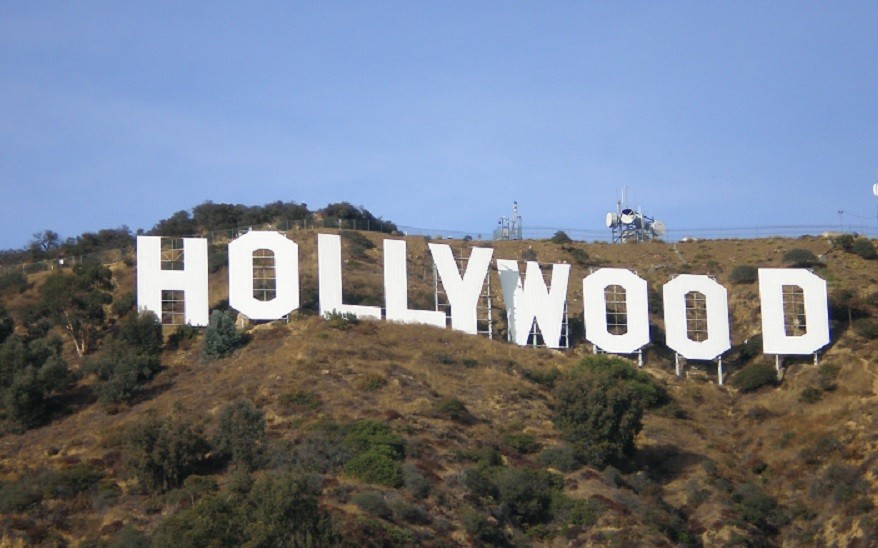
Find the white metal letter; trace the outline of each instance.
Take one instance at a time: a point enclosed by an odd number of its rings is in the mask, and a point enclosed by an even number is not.
[[[406,242],[402,240],[390,240],[384,239],[384,275],[386,316],[387,320],[405,323],[421,323],[445,328],[445,315],[442,311],[419,310],[408,309],[407,290],[407,273]]]
[[[800,355],[813,353],[830,342],[827,287],[826,282],[806,269],[783,269],[759,268],[759,288],[760,294],[764,353],[779,355]],[[784,316],[783,286],[797,286],[802,289],[804,298],[804,309],[806,317],[806,334],[798,336],[786,336]]]
[[[727,290],[708,276],[682,274],[663,286],[664,316],[667,346],[688,359],[699,360],[713,360],[731,347],[729,326]],[[699,292],[705,296],[707,320],[707,340],[695,341],[688,337],[686,306],[686,295],[691,292]]]
[[[451,320],[453,328],[470,334],[477,334],[477,307],[494,249],[476,247],[472,248],[464,275],[460,275],[450,247],[445,244],[436,244],[430,243],[429,247],[440,278],[451,307]]]
[[[525,282],[522,286],[517,261],[498,259],[497,264],[507,312],[507,322],[511,339],[519,345],[526,345],[531,328],[535,318],[547,348],[559,348],[564,309],[566,298],[570,268],[569,264],[553,264],[550,291],[546,286],[538,262],[527,261]]]
[[[203,238],[184,238],[184,270],[161,270],[161,236],[137,236],[137,281],[138,307],[154,312],[158,317],[162,318],[162,290],[184,290],[185,321],[194,326],[208,326],[208,273],[207,240]]]
[[[584,318],[586,339],[605,352],[622,354],[633,353],[649,342],[649,334],[647,296],[647,282],[629,270],[614,268],[602,268],[583,279]],[[626,299],[627,332],[621,335],[611,334],[607,328],[607,310],[605,290],[609,285],[619,285],[625,289]]]
[[[262,320],[274,320],[282,318],[299,307],[298,245],[277,232],[261,231],[250,231],[230,243],[228,247],[229,255],[229,305],[251,319]],[[260,249],[270,250],[274,256],[276,297],[267,301],[255,299],[253,293],[253,253]]]
[[[320,314],[324,315],[331,312],[346,313],[351,313],[360,318],[366,318],[381,319],[381,308],[376,306],[354,305],[343,304],[342,299],[341,244],[340,236],[331,234],[318,234],[318,267]]]

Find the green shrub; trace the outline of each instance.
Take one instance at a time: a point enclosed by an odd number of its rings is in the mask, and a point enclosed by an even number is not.
[[[862,258],[868,260],[873,260],[878,258],[878,254],[874,245],[870,240],[864,239],[858,239],[852,243],[851,251]]]
[[[590,256],[585,250],[579,247],[575,247],[572,245],[562,245],[562,250],[566,252],[572,261],[579,266],[588,266],[590,263]]]
[[[832,238],[832,242],[833,246],[841,249],[846,252],[850,252],[852,250],[854,241],[854,236],[851,234],[841,234]]]
[[[512,452],[520,455],[533,453],[540,449],[540,444],[532,435],[525,433],[508,433],[503,436],[503,444]]]
[[[871,340],[878,338],[878,322],[875,321],[869,318],[861,318],[854,321],[852,326],[855,333],[859,336],[866,339]]]
[[[401,468],[405,487],[415,498],[420,499],[426,498],[429,494],[431,490],[431,485],[422,472],[413,463],[405,463]]]
[[[668,403],[669,399],[666,391],[661,386],[657,385],[649,375],[635,367],[630,363],[620,358],[606,355],[592,355],[583,358],[576,368],[583,369],[599,370],[607,373],[611,378],[623,381],[631,387],[640,398],[645,408],[655,408]]]
[[[219,494],[203,497],[193,506],[176,514],[161,524],[152,539],[153,546],[323,546],[336,545],[340,540],[335,532],[330,516],[317,505],[320,488],[319,478],[291,473],[266,476],[252,483],[247,477]]]
[[[158,355],[161,351],[163,339],[162,328],[159,318],[152,311],[133,311],[123,318],[120,325],[119,339],[136,348],[141,352],[150,355]]]
[[[221,359],[227,357],[244,344],[244,338],[235,325],[235,313],[230,310],[225,311],[215,310],[211,313],[209,325],[205,330],[201,357],[202,361]]]
[[[800,248],[795,248],[786,252],[782,257],[782,261],[789,266],[804,268],[815,266],[820,264],[818,257],[814,253],[809,250]]]
[[[189,324],[179,324],[171,335],[169,335],[167,343],[169,348],[173,349],[188,348],[189,344],[197,338],[199,334],[199,329],[196,327]]]
[[[345,430],[344,445],[355,453],[362,453],[378,446],[386,446],[392,459],[402,459],[404,452],[404,440],[398,435],[392,432],[390,428],[385,424],[369,420],[360,420],[349,425]]]
[[[353,313],[348,312],[344,313],[334,311],[326,312],[324,316],[328,323],[328,326],[334,329],[345,330],[354,325],[359,324],[359,318]]]
[[[181,485],[183,481],[201,461],[203,456],[209,450],[209,444],[202,434],[201,428],[187,420],[171,416],[160,418],[154,413],[149,413],[146,417],[131,426],[125,443],[126,462],[133,471],[143,487],[151,492],[162,492]]]
[[[399,487],[403,485],[403,479],[401,467],[388,446],[378,445],[354,457],[344,465],[344,473],[365,482],[392,487]]]
[[[755,391],[765,386],[775,386],[778,382],[777,372],[774,366],[768,364],[756,363],[746,366],[738,371],[732,376],[731,383],[742,392],[746,393]]]
[[[93,374],[97,377],[93,388],[100,402],[107,404],[112,404],[130,401],[139,391],[142,385],[152,379],[158,372],[161,366],[157,354],[144,353],[139,349],[122,340],[109,340],[97,356],[86,358],[83,364],[83,371],[88,374]]]
[[[521,261],[537,261],[537,253],[532,247],[528,247],[528,249],[524,250],[521,254]]]
[[[503,530],[495,520],[490,519],[482,513],[470,507],[465,507],[461,513],[461,520],[467,533],[468,533],[475,543],[479,545],[494,546],[511,546],[510,542]]]
[[[562,230],[558,230],[553,235],[550,240],[552,243],[559,244],[571,243],[572,240],[567,233]]]
[[[755,283],[758,279],[758,268],[751,265],[738,265],[730,272],[729,277],[730,282],[737,284],[748,284]]]
[[[645,403],[643,394],[637,390],[636,385],[615,377],[613,369],[600,367],[578,367],[573,370],[563,382],[556,384],[553,394],[556,404],[553,419],[563,438],[570,443],[577,460],[597,466],[604,466],[634,453],[634,438],[642,427],[642,419]]]
[[[563,472],[570,472],[576,469],[578,465],[572,449],[569,445],[566,444],[545,449],[539,454],[538,459],[541,465],[553,468]]]
[[[111,307],[113,314],[119,317],[123,317],[129,313],[135,306],[136,302],[136,298],[133,292],[127,292],[112,301]]]
[[[265,423],[264,414],[249,400],[239,399],[223,407],[219,416],[219,424],[214,440],[214,447],[235,464],[250,470],[254,468],[262,451],[265,439]]]
[[[755,484],[746,483],[737,487],[732,496],[737,512],[742,520],[753,525],[765,533],[770,534],[776,533],[780,527],[786,524],[789,520],[782,507],[780,507],[774,499]]]
[[[530,525],[549,522],[552,518],[551,507],[554,492],[560,493],[563,482],[561,476],[544,471],[540,471],[523,468],[506,468],[501,470],[494,475],[494,482],[497,488],[498,502],[502,513],[513,522],[524,525]]]
[[[385,499],[383,494],[379,492],[370,490],[355,494],[351,499],[354,504],[366,512],[376,517],[383,519],[388,519],[392,517],[392,512]]]

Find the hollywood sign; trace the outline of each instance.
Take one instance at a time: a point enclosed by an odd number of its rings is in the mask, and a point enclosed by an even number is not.
[[[251,231],[228,243],[229,270],[229,305],[253,320],[278,320],[297,310],[300,304],[298,244],[277,232]],[[826,282],[806,269],[758,269],[764,354],[783,355],[811,355],[829,343],[829,320]],[[650,342],[647,282],[629,270],[618,268],[601,268],[582,279],[585,338],[604,352],[622,354],[634,353]],[[709,276],[684,274],[676,277],[662,287],[667,346],[689,360],[712,360],[731,348],[727,290]],[[358,317],[446,327],[446,312],[408,308],[406,241],[385,239],[383,243],[385,308],[343,303],[341,241],[338,235],[318,234],[319,307],[321,315],[332,312],[351,313]],[[528,260],[523,280],[516,260],[496,259],[505,304],[510,340],[525,346],[535,321],[548,348],[560,347],[570,268],[570,264],[552,264],[550,286],[546,285],[539,263]],[[183,270],[163,270],[161,237],[141,236],[137,238],[137,284],[138,306],[162,316],[162,291],[171,290],[184,292],[185,322],[197,326],[208,325],[208,278],[207,239],[183,238]],[[429,248],[440,280],[450,304],[451,328],[470,334],[477,334],[477,306],[491,264],[493,248],[473,247],[463,274],[458,268],[449,245],[430,243]],[[260,300],[254,296],[254,252],[267,250],[274,256],[275,298]],[[694,292],[702,294],[706,304],[707,338],[698,341],[691,339],[687,328],[686,295]],[[607,324],[606,288],[616,285],[624,289],[627,331],[623,334],[611,333]],[[784,311],[784,287],[797,286],[802,293],[804,334],[788,335]]]

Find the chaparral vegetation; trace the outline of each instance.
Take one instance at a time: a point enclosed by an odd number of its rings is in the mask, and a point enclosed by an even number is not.
[[[492,268],[491,338],[427,326],[365,320],[342,314],[319,315],[316,232],[341,234],[345,304],[382,305],[382,238],[406,239],[409,307],[433,310],[436,297],[427,239],[396,234],[397,226],[348,203],[332,204],[317,212],[293,202],[254,207],[206,203],[158,222],[151,235],[209,237],[211,326],[162,325],[160,316],[136,310],[132,232],[125,227],[66,239],[47,229],[24,249],[0,251],[0,545],[304,545],[308,546],[483,545],[749,545],[866,545],[878,538],[875,406],[878,402],[878,289],[870,240],[816,238],[701,241],[628,245],[578,242],[561,232],[544,241],[445,241],[462,257],[474,246],[495,247],[495,257],[534,257],[544,264],[569,263],[573,281],[602,266],[633,269],[650,284],[651,340],[641,357],[596,354],[584,338],[581,285],[568,285],[569,349],[552,350],[509,343],[500,282]],[[301,307],[289,317],[275,322],[252,322],[228,307],[227,242],[247,227],[287,232],[299,245]],[[811,267],[828,282],[832,340],[818,357],[788,357],[780,363],[762,353],[756,268]],[[709,273],[728,289],[733,348],[723,354],[724,384],[718,384],[717,362],[682,361],[677,376],[675,355],[666,345],[658,288],[679,273]],[[479,316],[479,331],[488,331],[487,316]]]

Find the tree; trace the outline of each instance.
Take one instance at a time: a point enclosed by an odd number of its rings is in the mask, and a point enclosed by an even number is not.
[[[91,351],[98,329],[103,323],[106,317],[104,306],[113,300],[109,292],[112,288],[112,272],[101,264],[75,265],[72,273],[60,272],[51,274],[40,289],[40,310],[54,323],[62,327],[72,338],[77,353],[80,357]]]
[[[550,240],[550,241],[554,243],[559,244],[571,243],[573,241],[566,232],[562,230],[557,230],[554,234]]]

